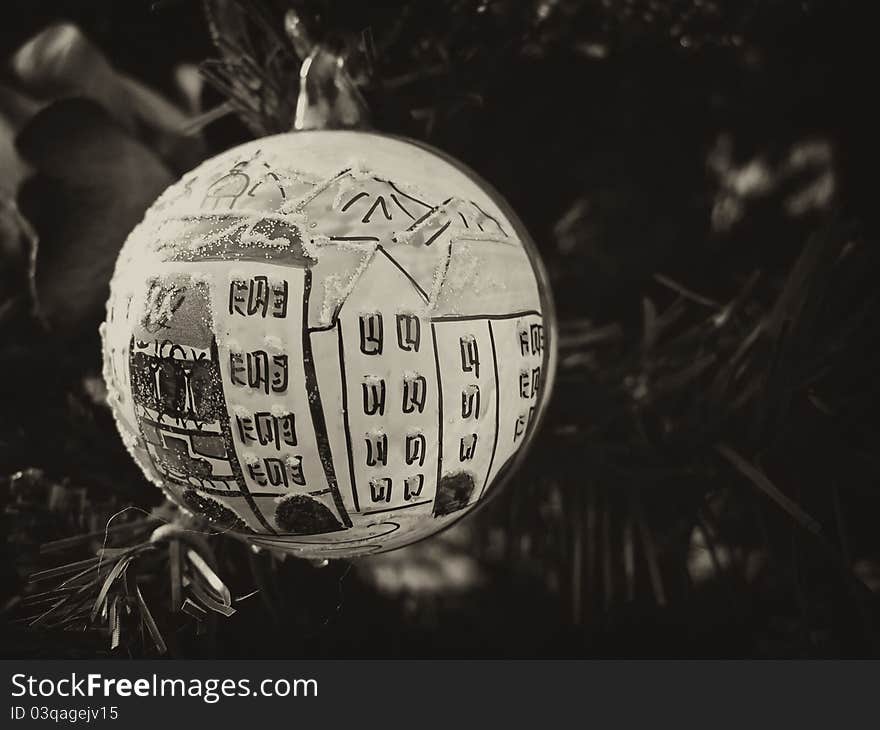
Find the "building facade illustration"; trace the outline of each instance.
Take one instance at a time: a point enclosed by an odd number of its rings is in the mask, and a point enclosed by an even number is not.
[[[271,251],[254,231],[270,228],[243,216],[240,228],[225,226],[222,239],[204,244],[203,255],[168,257],[142,297],[118,298],[109,312],[105,342],[108,375],[116,385],[116,418],[137,433],[130,450],[149,474],[184,505],[208,499],[259,542],[269,547],[313,543],[369,544],[399,529],[434,532],[433,522],[456,515],[481,500],[526,438],[540,400],[544,354],[543,320],[534,272],[523,245],[475,203],[450,199],[433,206],[386,180],[345,170],[301,198],[283,230],[294,253]],[[238,164],[222,178],[223,185],[240,184],[227,204],[230,210],[246,197],[247,165]],[[510,297],[491,277],[502,266],[507,280],[527,289],[523,307],[511,312]],[[219,207],[217,193],[201,201],[212,213]],[[118,331],[130,325],[127,341]]]

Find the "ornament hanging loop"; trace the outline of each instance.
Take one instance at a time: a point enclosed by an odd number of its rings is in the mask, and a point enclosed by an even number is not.
[[[285,30],[298,54],[304,59],[300,71],[300,85],[292,128],[297,131],[321,129],[369,128],[369,113],[365,100],[350,75],[346,66],[347,55],[333,50],[320,43],[313,43],[303,23],[296,13],[291,10],[285,15]]]

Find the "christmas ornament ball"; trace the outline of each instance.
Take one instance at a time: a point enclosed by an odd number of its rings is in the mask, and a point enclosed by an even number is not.
[[[401,547],[444,528],[485,500],[514,469],[535,431],[552,384],[555,340],[552,304],[542,264],[522,225],[496,192],[460,163],[420,143],[361,131],[321,130],[284,134],[252,141],[206,161],[164,192],[129,236],[118,258],[102,330],[105,380],[122,440],[145,474],[176,503],[259,546],[313,558],[351,557]]]

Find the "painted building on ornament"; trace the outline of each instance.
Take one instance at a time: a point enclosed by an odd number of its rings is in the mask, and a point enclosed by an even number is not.
[[[166,262],[148,291],[142,315],[134,324],[128,347],[107,356],[119,389],[117,410],[140,434],[131,451],[183,504],[211,506],[242,529],[277,538],[312,538],[353,528],[352,539],[367,539],[376,525],[399,524],[406,519],[442,519],[472,505],[482,497],[528,435],[541,394],[544,339],[540,300],[534,271],[523,245],[475,203],[451,199],[434,207],[387,181],[346,171],[307,194],[284,232],[296,249],[276,251],[251,243],[244,223],[198,255]],[[223,179],[224,185],[243,181],[244,167]],[[109,313],[109,327],[122,327],[129,319]],[[205,198],[209,211],[217,210],[219,193]]]

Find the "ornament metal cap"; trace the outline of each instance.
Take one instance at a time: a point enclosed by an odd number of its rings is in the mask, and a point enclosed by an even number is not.
[[[320,129],[352,129],[369,127],[369,114],[365,100],[350,76],[346,67],[347,54],[334,51],[323,44],[312,42],[304,25],[297,14],[291,10],[285,15],[285,30],[298,54],[304,58],[300,71],[300,86],[292,129],[296,131]]]

